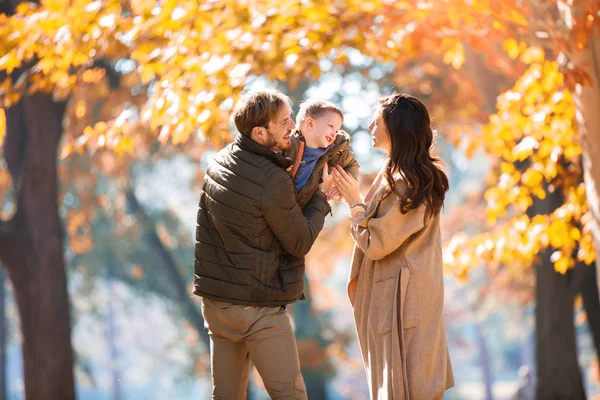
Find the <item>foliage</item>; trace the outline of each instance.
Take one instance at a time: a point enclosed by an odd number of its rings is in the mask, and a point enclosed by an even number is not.
[[[496,266],[504,265],[517,270],[532,265],[543,249],[550,246],[555,250],[552,256],[556,271],[563,273],[575,266],[576,259],[589,264],[595,260],[591,233],[588,225],[591,217],[589,212],[582,180],[581,161],[581,149],[572,95],[564,86],[564,76],[560,73],[556,62],[545,60],[541,49],[533,47],[523,53],[522,58],[532,64],[511,90],[498,97],[498,112],[490,117],[490,122],[484,127],[482,138],[486,152],[499,160],[490,177],[490,186],[485,193],[489,225],[495,225],[499,218],[510,216],[508,220],[494,229],[469,239],[464,235],[456,235],[447,247],[446,262],[460,274],[464,274],[472,265],[482,261]],[[528,217],[527,212],[536,198],[545,199],[547,192],[560,191],[565,203],[550,214]]]

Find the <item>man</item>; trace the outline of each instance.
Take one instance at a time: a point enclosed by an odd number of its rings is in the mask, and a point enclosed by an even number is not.
[[[293,163],[279,153],[289,146],[292,131],[295,127],[288,98],[279,91],[267,90],[246,94],[234,108],[234,122],[239,133],[234,142],[218,153],[208,167],[199,203],[196,232],[194,293],[203,298],[202,310],[211,339],[211,359],[213,386],[213,399],[245,399],[251,359],[256,367],[271,397],[275,399],[307,399],[306,390],[300,371],[298,352],[286,305],[303,298],[304,258],[323,226],[325,215],[331,210],[324,193],[330,184],[328,176],[303,210],[297,205],[294,185],[286,170]]]

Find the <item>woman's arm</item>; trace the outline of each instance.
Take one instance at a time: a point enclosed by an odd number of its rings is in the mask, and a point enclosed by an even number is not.
[[[423,228],[425,223],[425,212],[426,208],[424,204],[414,210],[410,210],[405,215],[400,212],[400,197],[394,192],[381,201],[386,204],[380,204],[376,216],[367,217],[361,198],[357,181],[339,166],[331,171],[335,185],[351,208],[352,221],[351,232],[353,239],[363,252],[372,260],[379,260],[390,254],[401,246],[410,236]]]
[[[359,213],[356,217],[352,218],[351,234],[355,242],[368,258],[375,260],[382,259],[396,250],[411,236],[419,231],[424,227],[425,221],[425,206],[423,205],[415,210],[411,210],[404,214],[400,213],[400,202],[395,193],[391,195],[381,202],[391,202],[391,204],[385,204],[386,213],[379,214],[382,207],[381,204],[377,215],[367,219],[365,213]]]

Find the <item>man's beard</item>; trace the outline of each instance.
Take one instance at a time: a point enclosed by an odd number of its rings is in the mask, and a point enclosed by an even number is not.
[[[283,139],[282,138],[282,142],[278,142],[268,128],[266,129],[267,135],[267,137],[265,141],[264,146],[273,150],[277,152],[284,150],[289,147],[289,143],[283,141]]]

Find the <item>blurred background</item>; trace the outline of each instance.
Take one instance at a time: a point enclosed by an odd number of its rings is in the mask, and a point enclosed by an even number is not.
[[[195,214],[205,168],[215,153],[232,141],[236,132],[229,115],[241,92],[275,87],[292,97],[295,112],[303,98],[318,97],[332,101],[344,110],[344,129],[351,134],[364,192],[386,159],[372,147],[368,128],[378,98],[395,91],[411,93],[427,103],[437,135],[434,150],[446,163],[451,185],[442,214],[445,270],[445,319],[456,383],[444,399],[600,399],[600,306],[595,265],[600,213],[600,3],[596,0],[488,0],[375,1],[367,0],[242,0],[85,0],[28,2],[0,0],[0,345],[0,399],[210,399],[210,344],[198,300],[192,294]],[[352,250],[347,205],[336,204],[308,258],[305,278],[307,299],[291,306],[305,382],[311,399],[368,399],[368,390],[345,289]],[[268,399],[257,372],[253,372],[247,399]]]

